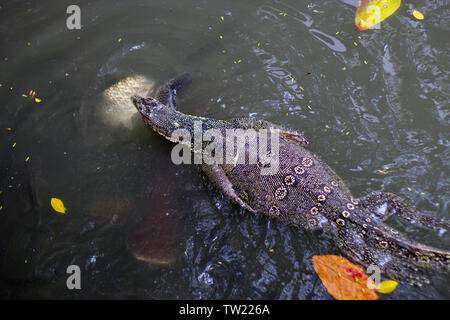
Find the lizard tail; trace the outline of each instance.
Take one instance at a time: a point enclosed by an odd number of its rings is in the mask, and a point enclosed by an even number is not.
[[[360,263],[367,267],[371,265],[379,268],[380,271],[386,274],[391,278],[400,282],[405,281],[411,285],[420,286],[424,283],[429,283],[428,277],[424,276],[424,269],[444,270],[448,271],[450,267],[450,251],[443,250],[435,248],[410,240],[380,220],[375,218],[370,219],[363,215],[355,214],[349,226],[342,227],[338,228],[337,243],[343,252]]]

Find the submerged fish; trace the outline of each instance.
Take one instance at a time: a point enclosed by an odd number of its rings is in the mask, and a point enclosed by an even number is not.
[[[175,222],[172,216],[168,214],[176,204],[175,198],[165,182],[172,180],[172,170],[162,170],[159,178],[161,188],[157,188],[148,203],[148,211],[141,221],[133,228],[129,237],[129,246],[134,257],[139,260],[154,264],[168,264],[175,261],[179,253],[175,244],[177,237]],[[154,90],[154,82],[145,76],[139,75],[125,77],[105,90],[103,94],[104,100],[100,105],[102,121],[113,126],[123,126],[129,129],[133,128],[132,116],[136,115],[136,110],[129,98],[133,94],[149,95]],[[126,199],[102,199],[94,202],[92,206],[95,216],[102,216],[111,217],[115,215],[128,217],[135,207]],[[172,95],[176,92],[170,92],[166,99],[174,103]]]
[[[123,78],[106,89],[103,93],[103,100],[99,106],[102,121],[110,125],[115,126],[121,125],[129,129],[133,128],[132,118],[136,113],[130,100],[129,97],[134,94],[139,94],[147,97],[152,91],[154,87],[154,82],[150,79],[141,75],[135,75]]]

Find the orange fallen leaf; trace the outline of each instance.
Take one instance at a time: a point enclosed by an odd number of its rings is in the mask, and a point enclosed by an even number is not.
[[[312,262],[315,270],[321,280],[329,293],[337,300],[375,300],[379,298],[375,290],[371,289],[367,286],[368,281],[372,281],[373,287],[375,287],[373,281],[367,276],[362,268],[353,264],[343,257],[332,255],[326,255],[322,256],[312,256]]]

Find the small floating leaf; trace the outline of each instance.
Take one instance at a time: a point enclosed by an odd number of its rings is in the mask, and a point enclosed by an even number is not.
[[[66,212],[66,208],[65,208],[63,203],[60,199],[54,198],[52,198],[51,201],[51,205],[54,210],[59,213],[65,214]]]
[[[390,280],[385,280],[380,283],[376,289],[376,291],[380,293],[385,294],[389,293],[395,290],[398,284],[396,281]]]
[[[414,10],[413,12],[413,16],[417,19],[419,20],[423,20],[424,19],[424,15],[420,12],[418,10]]]

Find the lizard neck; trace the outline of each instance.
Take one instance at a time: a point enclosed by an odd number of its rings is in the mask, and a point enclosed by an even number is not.
[[[201,139],[203,131],[210,129],[216,129],[223,130],[229,126],[228,122],[222,120],[218,120],[185,114],[163,105],[159,108],[156,108],[151,112],[149,116],[143,116],[144,122],[148,125],[155,131],[167,139],[172,142],[180,142],[179,137],[189,135],[192,139],[196,137]]]

